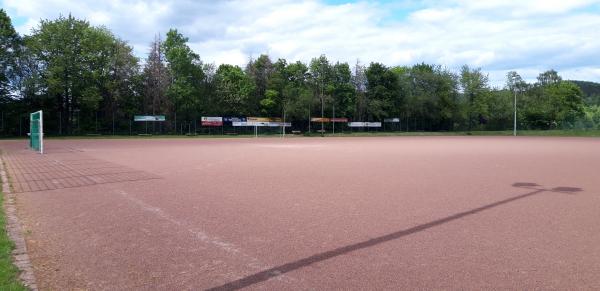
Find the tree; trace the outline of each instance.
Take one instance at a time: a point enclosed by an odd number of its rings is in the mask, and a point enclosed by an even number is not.
[[[468,65],[464,65],[461,69],[460,78],[460,83],[463,93],[465,103],[466,102],[468,125],[469,130],[471,130],[473,123],[481,125],[487,123],[487,116],[489,116],[489,110],[487,97],[489,97],[488,76],[482,72],[480,68],[475,69],[471,69]]]
[[[13,26],[10,18],[3,9],[0,9],[0,102],[5,103],[10,96],[14,94],[15,88],[14,83],[18,73],[18,59],[21,46],[21,39],[15,30]]]
[[[175,107],[175,111],[184,114],[186,118],[197,118],[196,114],[201,111],[200,107],[201,103],[202,83],[204,78],[203,66],[199,56],[191,50],[191,48],[187,45],[188,39],[181,34],[176,29],[172,29],[167,33],[167,37],[164,43],[165,54],[172,80],[167,89],[167,95]]]
[[[584,116],[584,104],[580,87],[573,83],[568,81],[563,81],[556,71],[552,70],[541,73],[538,77],[538,82],[528,89],[524,99],[523,120],[529,128],[540,129],[565,128],[572,128],[576,120]]]
[[[357,60],[356,65],[355,63],[352,79],[352,83],[354,87],[356,93],[355,110],[354,119],[356,120],[363,121],[367,119],[367,107],[368,102],[367,97],[367,86],[366,67]]]
[[[333,81],[332,104],[335,111],[335,116],[339,116],[346,117],[355,113],[355,89],[352,82],[352,76],[349,65],[346,63],[341,63],[337,62],[333,67]]]
[[[170,103],[167,97],[167,88],[169,87],[170,79],[168,70],[165,64],[166,62],[166,58],[164,54],[164,45],[157,35],[152,43],[145,65],[143,72],[144,91],[143,106],[142,110],[147,113],[150,113],[154,115],[158,113],[166,113],[171,108]]]
[[[266,97],[266,92],[268,88],[268,83],[270,78],[273,71],[273,66],[272,62],[268,56],[263,54],[259,56],[257,60],[250,60],[246,67],[246,73],[254,83],[255,90],[253,94],[249,103],[252,107],[248,109],[252,112],[256,113],[260,112],[261,101]],[[269,101],[265,101],[264,103]]]
[[[449,130],[454,129],[456,123],[461,120],[457,98],[457,79],[455,75],[447,70],[438,65],[433,65],[422,63],[407,67],[398,67],[391,69],[399,77],[399,98],[396,100],[404,100],[403,103],[396,102],[397,106],[400,111],[394,112],[399,115],[404,114],[405,125],[407,129],[411,128],[425,130]]]
[[[242,116],[248,114],[248,105],[249,97],[255,89],[253,82],[243,71],[239,66],[223,64],[218,67],[215,77],[217,102],[218,102],[221,114],[228,114],[236,116]]]
[[[513,124],[514,136],[516,134],[518,119],[517,115],[518,115],[517,105],[518,103],[517,99],[518,95],[522,94],[527,89],[527,85],[518,73],[514,71],[507,72],[507,81],[506,86],[510,92],[514,95],[513,102]]]
[[[309,79],[308,67],[303,63],[299,61],[287,65],[286,70],[287,81],[283,91],[283,95],[284,97],[282,109],[283,115],[289,115],[297,120],[306,118],[306,111],[313,99],[311,91],[308,85]]]
[[[551,69],[538,75],[537,79],[538,81],[538,85],[543,86],[559,83],[562,79],[555,70]]]
[[[83,111],[88,113],[80,116],[91,116],[84,125],[93,126],[99,126],[94,121],[102,100],[108,96],[112,96],[116,92],[110,89],[110,79],[122,74],[115,74],[116,54],[131,54],[131,49],[125,47],[123,42],[119,42],[107,29],[90,26],[86,20],[78,20],[70,15],[66,17],[62,16],[55,20],[42,20],[31,36],[26,39],[28,53],[40,71],[40,84],[36,85],[39,89],[36,93],[36,97],[46,97],[52,100],[49,112],[58,115],[58,122],[59,134],[64,127],[68,134],[73,132],[73,124],[76,112]],[[121,52],[117,52],[116,48],[120,48]]]
[[[313,90],[314,97],[320,101],[321,109],[321,113],[320,115],[323,119],[325,108],[325,100],[329,97],[332,92],[333,88],[331,83],[332,77],[332,69],[330,64],[328,60],[325,55],[322,55],[318,58],[313,58],[310,63],[309,68],[311,79],[311,83]],[[321,134],[324,134],[324,124],[322,120],[321,125]]]
[[[373,119],[380,120],[388,115],[388,113],[392,108],[394,102],[398,95],[398,77],[388,68],[382,64],[378,63],[371,63],[366,71],[367,83],[367,91],[368,101],[367,114],[369,119]]]

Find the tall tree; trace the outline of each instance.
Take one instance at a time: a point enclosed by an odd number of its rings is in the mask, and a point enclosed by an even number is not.
[[[489,110],[488,103],[486,99],[489,95],[489,79],[487,75],[482,72],[480,68],[472,69],[468,65],[464,65],[461,69],[460,78],[460,84],[463,92],[464,100],[466,103],[468,124],[468,128],[470,131],[474,124],[481,125],[487,123],[487,117],[489,114]]]
[[[268,87],[269,80],[273,71],[273,64],[268,55],[262,55],[259,56],[256,60],[250,60],[246,67],[246,73],[251,79],[254,82],[255,90],[254,94],[253,94],[249,103],[252,107],[248,110],[257,114],[261,111],[261,101],[265,99]],[[268,102],[267,100],[262,103]]]
[[[380,63],[371,63],[366,71],[367,82],[368,108],[368,119],[380,120],[388,115],[388,112],[392,110],[393,103],[397,96],[398,92],[398,77],[386,66]]]
[[[21,39],[15,30],[13,26],[10,18],[3,9],[0,9],[0,103],[14,93],[15,89],[14,84],[15,78],[17,78],[18,56],[21,44]]]
[[[507,73],[506,88],[511,92],[513,96],[512,100],[513,106],[513,124],[514,134],[516,135],[517,126],[518,122],[518,114],[519,116],[518,107],[518,100],[519,96],[525,92],[527,88],[527,84],[522,78],[516,71],[511,71]]]
[[[73,129],[74,114],[80,110],[89,113],[97,112],[106,91],[106,81],[110,71],[110,61],[115,52],[114,47],[116,41],[110,32],[103,28],[91,27],[87,21],[76,19],[70,15],[66,17],[62,16],[55,20],[42,20],[39,26],[33,30],[33,34],[27,40],[27,46],[29,53],[41,69],[41,93],[55,100],[54,105],[51,111],[58,113],[59,120],[59,131],[65,128],[67,133],[71,133]]]
[[[459,108],[457,98],[457,79],[455,75],[447,70],[438,65],[432,65],[423,63],[414,65],[410,68],[403,68],[399,70],[400,85],[404,92],[406,100],[404,107],[407,119],[406,126],[414,129],[427,130],[452,130],[460,120]]]
[[[367,118],[367,113],[368,101],[366,91],[367,93],[367,86],[366,67],[357,60],[353,70],[352,81],[356,94],[355,109],[354,119],[360,121],[365,121]]]
[[[332,100],[332,104],[335,116],[346,117],[353,115],[355,111],[355,88],[352,82],[352,74],[348,63],[341,63],[337,62],[332,69],[332,81],[333,85]]]
[[[311,78],[311,83],[313,90],[314,97],[319,101],[320,105],[320,116],[324,118],[325,112],[325,104],[326,100],[330,98],[333,88],[331,81],[332,81],[332,68],[326,56],[322,54],[320,57],[312,59],[309,66],[309,70]],[[324,124],[325,123],[321,122],[321,133],[324,134]]]
[[[248,109],[248,100],[255,88],[253,83],[240,67],[226,64],[221,64],[217,70],[215,77],[217,101],[221,110],[217,113],[236,116],[241,116],[249,114]]]
[[[539,74],[537,78],[538,82],[538,85],[542,86],[559,83],[562,79],[555,70],[551,69],[552,70],[549,70]]]
[[[167,37],[164,43],[165,54],[172,80],[167,90],[167,94],[175,108],[176,112],[180,112],[187,118],[196,118],[198,113],[200,112],[202,85],[204,78],[203,66],[199,56],[191,50],[191,48],[187,45],[188,39],[181,34],[176,29],[172,29],[167,33]]]
[[[296,119],[304,120],[308,117],[307,110],[312,100],[312,96],[311,91],[308,85],[309,79],[308,67],[303,63],[299,61],[287,65],[286,70],[288,79],[285,87],[283,90],[283,96],[285,96],[282,107],[283,115],[287,116],[289,113],[289,116]]]
[[[170,78],[168,70],[166,66],[166,59],[164,53],[163,44],[159,36],[156,36],[154,41],[151,43],[151,47],[147,57],[143,73],[144,90],[143,109],[145,113],[155,114],[168,112],[170,108],[170,103],[167,97],[167,89],[170,82]]]

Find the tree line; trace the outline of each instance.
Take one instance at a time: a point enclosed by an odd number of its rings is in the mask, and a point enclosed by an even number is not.
[[[535,83],[527,83],[515,72],[508,72],[504,88],[492,88],[487,74],[480,69],[464,65],[457,73],[439,65],[422,63],[409,66],[387,66],[378,62],[352,64],[331,61],[324,55],[313,58],[309,63],[279,59],[275,60],[264,54],[252,59],[243,67],[227,64],[217,65],[205,62],[188,46],[188,38],[175,29],[154,38],[144,59],[135,56],[132,47],[105,27],[98,27],[70,15],[52,20],[43,20],[27,36],[17,34],[6,12],[0,9],[0,100],[3,134],[17,134],[17,125],[28,112],[44,109],[46,128],[52,128],[54,134],[79,134],[105,128],[116,120],[131,120],[134,115],[167,115],[167,126],[175,126],[173,122],[197,124],[201,116],[251,116],[284,117],[296,127],[305,131],[311,117],[346,117],[354,121],[382,121],[387,118],[400,118],[401,130],[441,131],[464,130],[504,130],[512,128],[514,100],[516,96],[518,112],[517,121],[520,128],[535,129],[574,128],[600,128],[600,108],[593,98],[586,98],[578,84],[564,80],[553,70],[540,73]]]

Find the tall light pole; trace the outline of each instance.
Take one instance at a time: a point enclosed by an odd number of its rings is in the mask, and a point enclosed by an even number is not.
[[[321,90],[320,94],[321,104],[321,136],[324,136],[324,109],[323,84],[323,79],[321,74]]]
[[[335,98],[332,104],[333,106],[333,118],[332,122],[333,130],[332,132],[334,136],[335,134]]]
[[[517,134],[517,92],[518,91],[514,90],[514,121],[513,136],[516,136]]]

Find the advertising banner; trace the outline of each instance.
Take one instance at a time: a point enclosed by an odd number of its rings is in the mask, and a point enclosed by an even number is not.
[[[259,117],[247,117],[247,122],[282,122],[282,119],[280,118]]]
[[[223,117],[223,122],[245,122],[247,121],[246,117]]]
[[[141,121],[160,122],[165,121],[166,119],[164,115],[135,115],[134,117],[134,121]]]
[[[380,122],[366,122],[365,125],[366,123],[366,127],[381,127],[382,125],[382,123]]]
[[[381,127],[382,122],[349,122],[348,125],[350,127]]]
[[[399,123],[400,121],[400,119],[398,118],[388,118],[383,120],[385,121],[383,122],[390,123]]]
[[[365,122],[349,122],[348,125],[350,127],[365,127]]]
[[[311,122],[322,122],[326,123],[333,122],[348,122],[348,118],[341,118],[343,117],[337,118],[330,118],[322,117],[324,118],[318,117],[312,117],[311,120]]]
[[[291,123],[289,122],[284,123],[282,122],[263,122],[247,121],[245,122],[232,122],[232,126],[237,127],[250,126],[255,127],[253,126],[262,127],[279,127],[283,126],[287,127],[291,127]]]
[[[223,124],[223,118],[221,117],[201,117],[201,125],[204,126],[222,126]]]
[[[337,123],[341,122],[345,123],[348,122],[348,118],[343,118],[339,117],[341,118],[331,118],[330,121],[333,122],[339,122]]]

